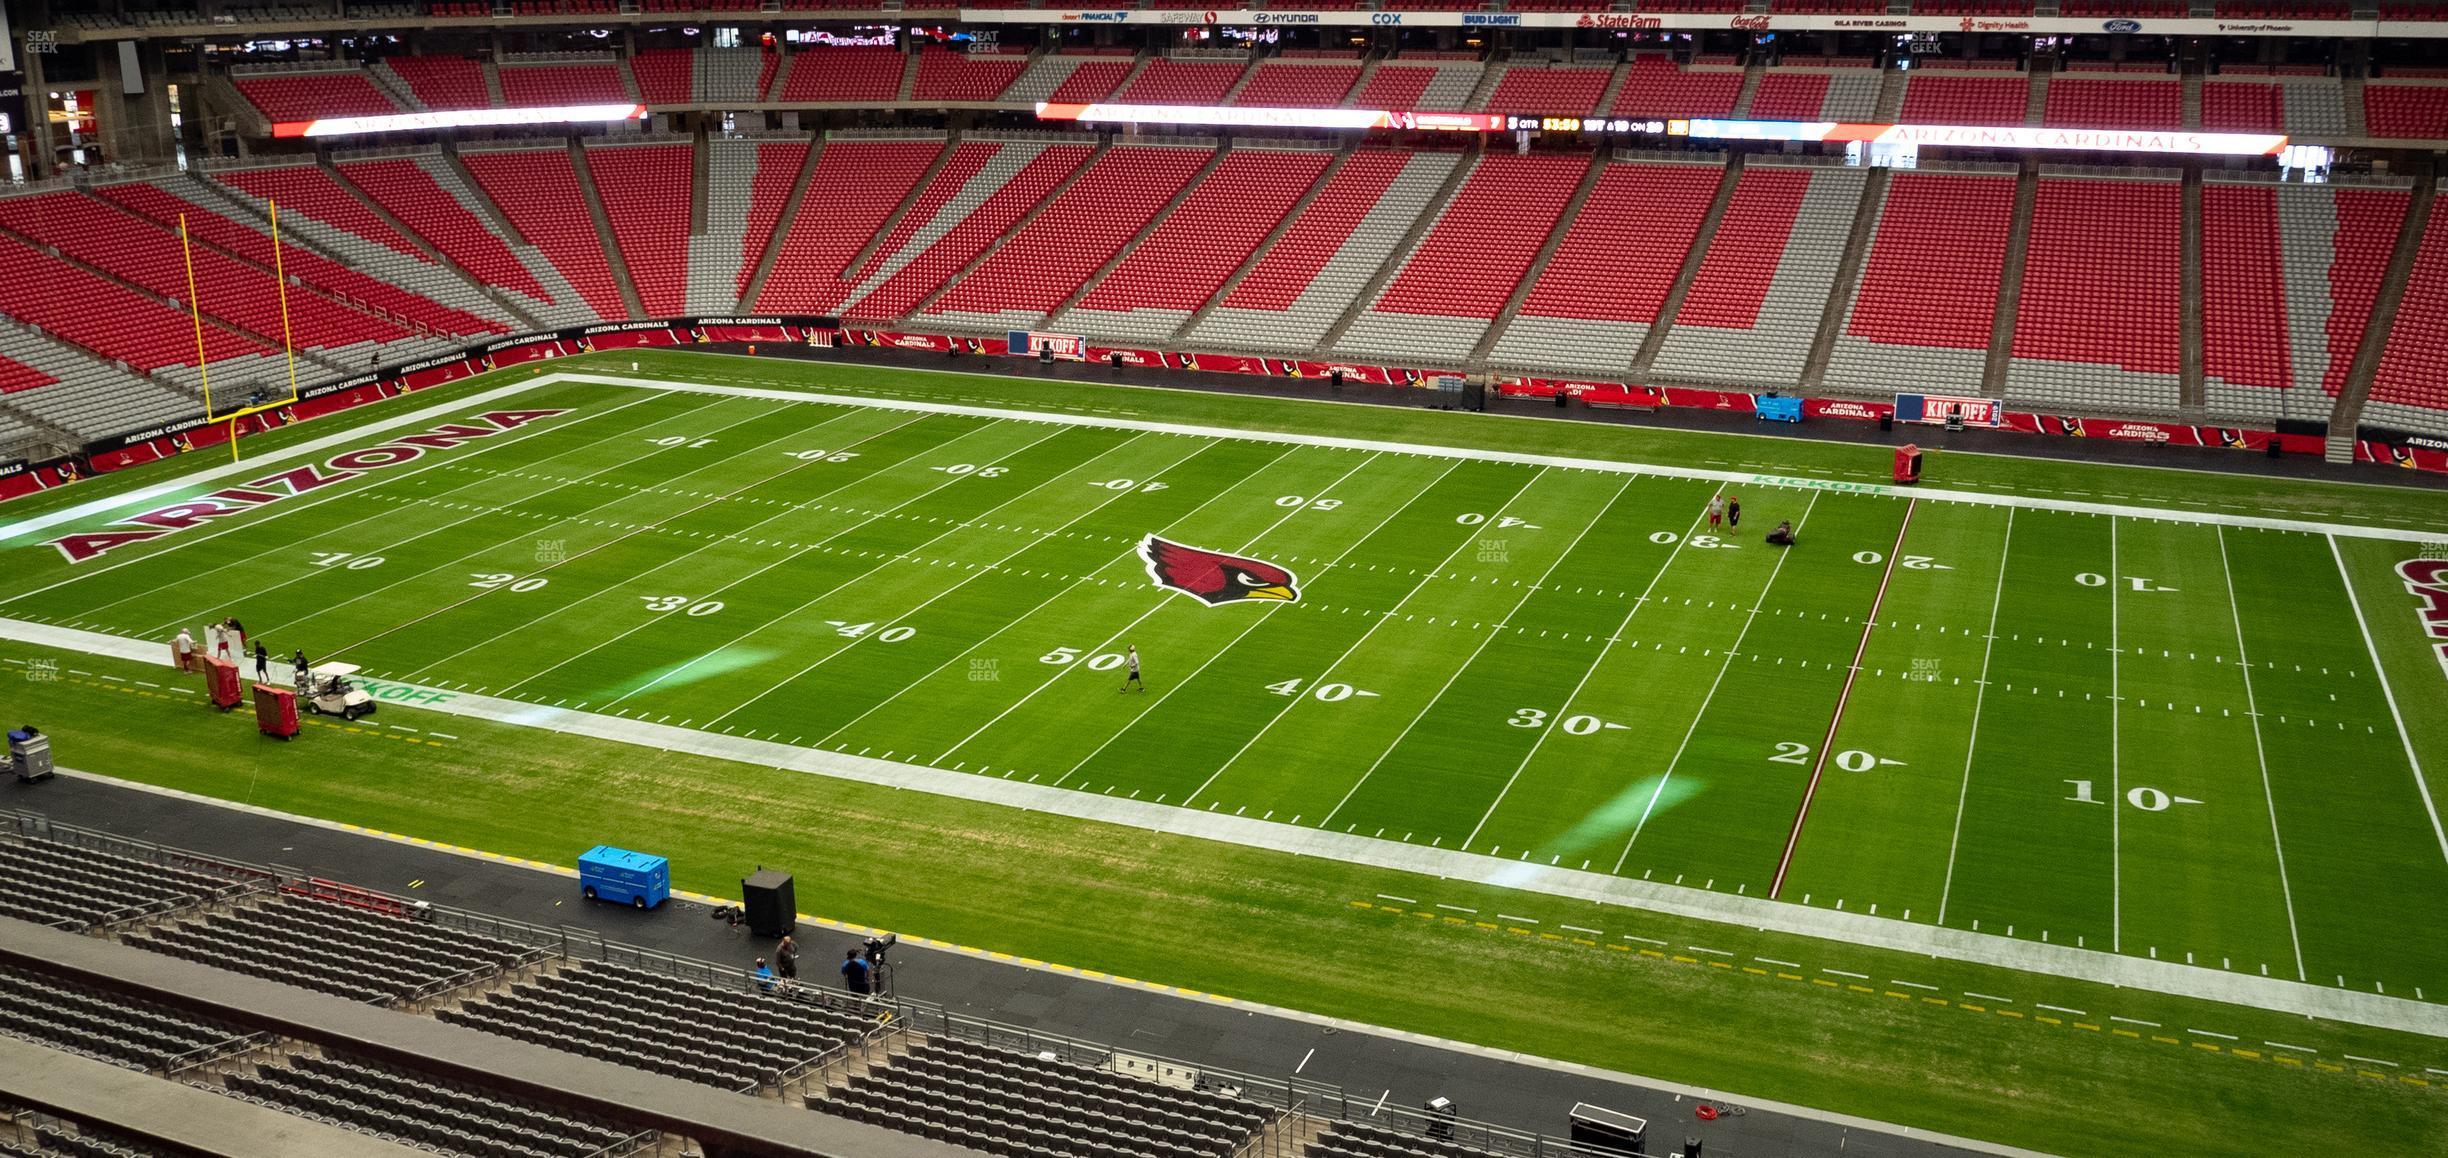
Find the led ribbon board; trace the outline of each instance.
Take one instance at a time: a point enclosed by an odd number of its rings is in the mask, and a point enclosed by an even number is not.
[[[1694,119],[1668,122],[1668,134],[1708,139],[1872,144],[1902,146],[2241,156],[2275,156],[2289,143],[2285,135],[2143,130],[1991,126],[1893,125],[1853,123]]]
[[[646,105],[632,103],[528,108],[448,110],[392,115],[329,118],[274,123],[274,138],[313,138],[441,129],[607,122],[642,119],[647,115]]]
[[[1100,123],[1189,125],[1256,128],[1303,128],[1337,130],[1393,129],[1472,132],[1503,131],[1508,119],[1504,114],[1463,113],[1332,108],[1315,109],[1100,103],[1037,103],[1040,119]]]

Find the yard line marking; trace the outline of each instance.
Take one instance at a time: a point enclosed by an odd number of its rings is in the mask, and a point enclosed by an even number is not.
[[[2109,569],[2111,681],[2110,701],[2111,715],[2111,770],[2112,788],[2108,800],[2112,834],[2112,951],[2121,953],[2121,817],[2123,794],[2121,783],[2121,665],[2122,643],[2120,630],[2118,589],[2124,585],[2117,563],[2117,519],[2110,517],[2110,562]]]
[[[1970,724],[1963,774],[1960,785],[1958,804],[1950,837],[1950,847],[1936,922],[1943,927],[1951,894],[1952,876],[1957,863],[1962,822],[1967,808],[1969,783],[1977,745],[1980,719],[1996,637],[1996,627],[2002,602],[2003,584],[2011,549],[2014,509],[2009,508],[1998,564],[1998,573],[1987,630],[1982,666],[1976,685],[1975,705]]]
[[[2109,1020],[2123,1023],[2155,1028],[2159,1027],[2161,1023],[2112,1015]]]
[[[659,517],[652,522],[641,525],[529,572],[524,578],[539,576],[676,520],[735,495],[787,475],[810,464],[797,463],[781,472],[737,487],[726,495],[707,499],[676,513]],[[409,620],[383,629],[371,635],[328,652],[327,658],[336,657],[348,651],[409,628],[503,589],[496,587],[483,589]],[[451,560],[384,585],[351,599],[318,610],[314,615],[321,615],[442,570],[447,567],[458,565],[461,561],[499,548],[505,543],[496,542],[466,553]],[[764,442],[721,457],[687,472],[693,474],[735,461],[785,440],[800,437],[808,427],[786,433]],[[749,416],[717,428],[716,433],[733,429],[778,411],[770,411]],[[617,495],[580,512],[581,516],[624,500],[628,495]],[[565,518],[555,522],[554,526],[584,519]],[[648,453],[648,457],[680,447],[675,446]],[[838,419],[837,417],[814,425],[820,427]],[[603,468],[608,471],[629,462]]]
[[[2277,816],[2256,698],[2251,675],[2251,666],[2235,594],[2223,528],[2213,527],[2219,545],[2222,570],[2236,635],[2241,673],[2254,735],[2256,759],[2264,789],[2265,804],[2269,818],[2277,867],[2289,926],[2290,938],[2299,980],[2308,980],[2292,898],[2291,887]]]
[[[897,621],[906,619],[985,574],[992,572],[1022,553],[1042,544],[1133,491],[1108,491],[1095,504],[1051,531],[1043,533],[991,563],[981,566],[962,579],[915,606],[893,617]],[[732,640],[658,676],[652,681],[616,698],[615,702],[637,692],[643,692],[663,679],[719,652],[742,642],[776,623],[793,616],[840,592],[881,572],[895,560],[886,559],[865,571],[737,636]],[[773,683],[755,695],[744,700],[710,722],[717,722],[759,701],[854,648],[874,635],[853,638],[850,643],[830,652],[782,680]],[[1092,456],[1087,460],[1018,493],[979,514],[978,519],[1037,493],[1105,459],[1107,455],[1138,443],[1143,433]],[[1152,473],[1151,480],[1218,444],[1210,440]],[[951,476],[920,495],[879,513],[877,518],[942,490],[962,476]],[[953,526],[913,546],[904,554],[911,554],[961,529]],[[831,540],[874,521],[870,519],[810,545],[808,550],[813,551]],[[1041,438],[997,458],[997,463],[1006,460],[1045,441]],[[763,571],[759,571],[725,586],[724,590]]]
[[[2234,1035],[2189,1028],[2185,1031],[2190,1034],[2216,1038],[2229,1041],[2240,1040]]]
[[[2400,1068],[2399,1063],[2355,1055],[2347,1054],[2342,1056],[2348,1060],[2361,1063],[2387,1066],[2393,1068]]]
[[[2073,1016],[2087,1016],[2086,1012],[2037,1002],[2035,1007]]]
[[[2262,1044],[2275,1048],[2288,1050],[2311,1054],[2318,1054],[2317,1050],[2313,1048],[2265,1040]]]
[[[1203,660],[1178,682],[1170,684],[1153,702],[1133,716],[1130,721],[1107,737],[1055,782],[1057,786],[1084,767],[1096,757],[1143,721],[1159,708],[1177,691],[1189,685],[1199,676],[1272,616],[1281,605],[1274,605],[1264,609],[1247,625],[1222,647]],[[1364,534],[1356,538],[1333,558],[1322,565],[1319,571],[1321,575],[1339,565],[1354,551],[1373,537],[1403,511],[1408,510],[1412,500],[1407,500],[1382,518]],[[1461,550],[1476,540],[1475,528],[1474,533],[1447,555],[1439,566],[1430,570],[1413,589],[1412,593],[1408,594],[1390,610],[1380,615],[1363,636],[1363,641],[1380,626],[1391,620],[1408,599],[1435,577],[1445,563],[1450,563]],[[1238,758],[1257,742],[1258,735],[1253,735],[1233,757],[1222,764],[1182,801],[1184,805],[1211,786]],[[1272,720],[1259,730],[1261,735],[1293,707],[1304,701],[1306,696],[1293,696]],[[1542,468],[1540,472],[1536,473],[1505,501],[1509,503],[1520,496],[1546,469]],[[1451,473],[1453,467],[1444,470],[1428,486],[1433,487]],[[1414,495],[1414,499],[1426,495],[1428,487],[1421,487]],[[1332,671],[1331,664],[1327,670],[1330,675]]]
[[[185,547],[209,541],[302,510],[318,507],[330,500],[370,493],[400,479],[465,461],[490,450],[527,441],[527,434],[539,437],[548,432],[569,430],[589,420],[604,417],[651,399],[647,397],[554,425],[540,424],[494,436],[504,441],[489,441],[463,454],[457,454],[399,473],[365,476],[371,481],[352,487],[337,483],[314,494],[291,496],[260,518],[242,518],[207,529],[204,534],[178,540],[165,547],[89,570],[2,601],[0,605],[36,595],[63,585],[152,559]],[[285,540],[256,553],[200,572],[188,573],[145,590],[86,610],[85,614],[151,595],[225,569],[257,561],[270,554],[298,550],[299,541]],[[539,462],[590,449],[634,431],[633,427],[552,454]],[[312,537],[318,539],[341,532],[387,513],[379,510]],[[438,493],[445,496],[494,476],[484,474]],[[231,473],[250,474],[266,470],[267,464],[259,459],[251,469]],[[216,475],[227,468],[217,468],[205,474]],[[705,408],[701,406],[683,412],[682,416]],[[430,414],[447,408],[434,408],[419,414]],[[352,432],[352,438],[366,432]]]
[[[1594,936],[1602,936],[1604,931],[1566,924],[1562,924],[1558,927],[1573,932],[1585,933]]]
[[[1773,959],[1754,957],[1754,962],[1794,969],[1799,969],[1803,967],[1797,963]]]
[[[1929,991],[1936,991],[1936,986],[1906,981],[1899,979],[1891,979],[1890,984]]]
[[[820,749],[869,716],[888,706],[990,643],[1055,601],[1097,580],[1093,571],[1050,593],[1037,604],[1012,617],[987,635],[848,721],[815,742]],[[1242,479],[1219,489],[1207,499],[1161,528],[1159,533],[1169,533],[1203,510],[1232,494],[1252,480],[1258,479],[1300,447],[1288,446],[1273,458],[1248,472]]]
[[[1326,817],[1330,821],[1401,745],[1423,719],[1442,702],[1463,673],[1470,669],[1490,645],[1504,633],[1500,628],[1483,634],[1470,654],[1450,674],[1438,690],[1377,757]],[[1499,623],[1508,621],[1525,607],[1532,596],[1579,547],[1590,530],[1605,518],[1637,475],[1626,475],[1623,482],[1541,573],[1538,579],[1499,619]],[[1541,467],[1541,471],[1506,501],[1506,506],[1517,501],[1547,470]],[[1458,847],[1466,850],[1480,830],[1476,827]],[[1462,545],[1467,547],[1478,538],[1475,534]]]
[[[1821,969],[1822,972],[1832,975],[1845,977],[1857,980],[1867,980],[1867,975],[1835,969]]]
[[[1435,907],[1437,908],[1472,914],[1476,914],[1478,909],[1442,903],[1438,903]]]
[[[1690,951],[1720,956],[1730,957],[1734,954],[1729,952],[1695,945],[1687,945],[1686,948]]]
[[[2360,605],[2359,598],[2334,534],[2328,536],[2330,547],[2380,685],[2402,743],[2418,789],[2418,795],[2429,817],[2444,858],[2448,860],[2448,829],[2443,829],[2442,822],[2403,718],[2395,701],[2385,669]]]
[[[1499,913],[1496,918],[1500,921],[1508,921],[1526,924],[1539,924],[1539,920]]]
[[[1323,667],[1317,679],[1309,682],[1305,687],[1314,688],[1327,681],[1334,675],[1335,671],[1372,638],[1378,629],[1388,622],[1407,605],[1448,565],[1466,548],[1472,545],[1478,538],[1477,528],[1473,528],[1471,533],[1436,565],[1423,574],[1417,583],[1399,599],[1394,602],[1388,612],[1377,617],[1361,635],[1339,655]],[[1309,698],[1305,695],[1296,695],[1287,698],[1286,702],[1226,760],[1220,763],[1210,775],[1183,800],[1187,804],[1202,794],[1227,772],[1279,723],[1297,707]],[[1545,473],[1544,469],[1536,473],[1504,501],[1507,505],[1516,501]],[[1122,734],[1118,732],[1104,744],[1100,745],[1098,751],[1090,754],[1091,759]],[[1437,479],[1428,485],[1432,487],[1442,480],[1452,471],[1449,467],[1446,472],[1440,473]],[[1332,811],[1319,821],[1320,828],[1331,820],[1333,815]],[[1370,537],[1390,521],[1390,517],[1370,531]],[[1192,679],[1208,665],[1202,663],[1197,671],[1192,672]],[[1336,556],[1338,562],[1348,553],[1348,549],[1344,554]],[[1418,493],[1424,494],[1428,488],[1423,486]],[[1083,760],[1079,766],[1084,766],[1087,761]],[[1357,542],[1351,549],[1357,549]],[[1138,723],[1134,718],[1132,725]],[[1139,718],[1145,718],[1144,712]]]
[[[1998,1004],[2014,1004],[2014,999],[1998,996],[1966,991],[1963,995],[1974,999],[1987,1001]]]
[[[958,442],[967,436],[992,427],[982,426],[929,447],[909,457],[868,474],[840,482],[805,501],[788,505],[742,529],[739,535],[794,513],[802,513],[818,506],[816,500],[831,496],[859,482],[909,464],[918,456],[939,450]],[[919,495],[883,512],[876,512],[843,530],[832,533],[803,549],[781,557],[737,578],[727,581],[707,595],[717,595],[729,591],[740,583],[800,557],[849,532],[872,523],[898,508],[934,492],[954,480],[947,478]],[[645,570],[629,577],[604,586],[589,594],[528,622],[532,623],[572,609],[590,600],[606,594],[620,586],[646,579],[668,567],[694,557],[723,543],[725,539],[717,539],[666,560],[651,565]],[[664,620],[662,616],[650,614],[643,617],[630,628],[595,643],[584,650],[563,659],[505,686],[503,692],[507,694],[514,689],[568,665],[603,648],[615,644],[637,632]],[[863,445],[873,440],[906,428],[911,423],[905,422],[843,443],[839,449]],[[647,687],[696,663],[712,653],[708,652],[659,674]],[[470,647],[424,664],[418,671],[430,670],[470,650],[476,645]],[[811,461],[800,463],[764,480],[768,482],[787,477],[803,468],[818,464]],[[604,701],[602,708],[613,707],[635,691]],[[795,437],[820,428],[827,424],[821,423],[806,430],[795,432],[790,437]]]
[[[1057,668],[1053,676],[1042,682],[940,754],[931,763],[938,764],[1057,682],[1066,674],[1085,665],[1071,664]],[[1165,593],[1160,592],[1148,610],[1086,652],[1093,655],[1112,645],[1169,604]],[[1303,504],[1285,510],[1284,514],[1237,548],[1233,554],[1246,554],[1267,536],[1303,510],[1311,509],[1311,504]],[[1323,488],[1312,499],[1329,495],[1333,490],[1371,463],[1377,461],[1382,455],[1370,454]],[[1253,621],[1253,626],[1282,604],[1265,607]],[[1159,703],[1181,685],[1175,684],[1159,697]]]
[[[1382,900],[1393,901],[1405,904],[1417,904],[1416,899],[1385,894],[1376,894],[1376,899]]]
[[[1895,540],[1889,553],[1879,586],[1864,622],[1863,629],[1824,737],[1768,893],[1771,899],[1777,898],[1785,881],[1826,763],[1873,631],[1877,625],[1879,612],[1918,501],[1909,498]]]
[[[1625,934],[1623,939],[1636,941],[1659,946],[1664,946],[1670,943],[1666,941],[1630,934]]]
[[[1726,649],[1720,669],[1703,698],[1666,768],[1653,789],[1611,873],[1620,874],[1666,786],[1671,780],[1681,760],[1741,647],[1751,625],[1757,621],[1757,611],[1765,601],[1791,552],[1780,552],[1769,574],[1735,638],[1733,645]],[[1807,525],[1807,519],[1815,508],[1818,493],[1813,491],[1801,516],[1795,520],[1797,533]]]

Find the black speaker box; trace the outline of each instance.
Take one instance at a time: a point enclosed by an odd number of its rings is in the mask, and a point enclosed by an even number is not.
[[[742,881],[743,906],[750,929],[759,936],[780,937],[790,932],[796,923],[795,889],[793,875],[779,871],[761,869]]]

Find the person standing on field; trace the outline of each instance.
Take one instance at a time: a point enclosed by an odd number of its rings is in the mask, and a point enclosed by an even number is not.
[[[1725,511],[1726,499],[1721,495],[1712,495],[1706,506],[1706,519],[1711,529],[1716,530],[1721,527]]]
[[[229,632],[224,624],[210,624],[207,628],[208,636],[211,641],[215,658],[227,661],[231,656],[231,649]]]
[[[1141,678],[1140,662],[1134,645],[1126,647],[1126,676],[1123,686],[1118,690],[1127,692],[1135,686],[1144,693],[1144,684]]]
[[[174,659],[177,669],[183,673],[196,671],[195,654],[196,643],[189,631],[182,627],[173,643]]]
[[[1726,505],[1728,533],[1738,532],[1741,507],[1739,496],[1728,494]]]
[[[269,681],[268,671],[269,657],[267,647],[260,641],[256,641],[253,654],[255,669],[255,680],[259,683],[265,683]]]

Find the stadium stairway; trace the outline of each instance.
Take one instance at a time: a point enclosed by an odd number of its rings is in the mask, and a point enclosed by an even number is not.
[[[1362,60],[1360,71],[1342,99],[1337,102],[1337,107],[1354,107],[1360,96],[1366,89],[1381,64],[1386,58],[1385,54],[1370,51]]]
[[[2028,240],[2036,210],[2038,182],[2037,161],[2025,160],[2018,178],[2012,221],[2009,231],[1986,366],[1983,372],[1981,394],[2001,398],[2011,357],[2013,328],[2019,311],[2021,289],[2028,264]]]
[[[2358,427],[2384,356],[2420,250],[2436,206],[2436,181],[2418,182],[2386,275],[2367,321],[2352,369],[2331,410],[2326,460],[2332,462],[2351,462]],[[2422,340],[2437,341],[2437,335],[2425,335]]]
[[[2203,172],[2198,164],[2186,165],[2182,190],[2180,296],[2180,413],[2195,422],[2203,418],[2205,398],[2204,351],[2204,303],[2202,261],[2203,234],[2202,225]]]
[[[551,299],[537,313],[548,323],[556,326],[580,324],[604,320],[542,250],[513,227],[507,215],[483,189],[456,151],[446,151],[417,158],[417,163],[437,185],[491,230]]]
[[[1475,140],[1449,172],[1408,229],[1388,253],[1375,272],[1352,299],[1350,304],[1316,344],[1320,350],[1335,349],[1350,329],[1377,301],[1449,206],[1485,153]]]
[[[1745,65],[1742,83],[1730,115],[1735,119],[1748,119],[1766,72],[1764,57],[1756,57]],[[1612,107],[1615,95],[1621,88],[1620,80],[1610,91],[1605,107]]]
[[[1231,151],[1231,143],[1226,140],[1213,149],[1199,168],[1106,259],[1044,316],[1049,322],[1070,311],[1105,281],[1107,277],[1142,247],[1205,183],[1224,162]],[[1241,80],[1235,86],[1236,91],[1256,69],[1245,70]]]
[[[1879,88],[1872,120],[1878,123],[1893,124],[1899,120],[1904,98],[1908,74],[1900,69],[1880,69]]]
[[[1830,287],[1829,296],[1801,376],[1801,384],[1808,389],[1822,386],[1833,348],[1848,319],[1860,279],[1860,275],[1881,218],[1893,170],[1874,167],[1865,177],[1862,194]]]
[[[632,318],[643,318],[649,316],[603,203],[591,163],[580,146],[578,138],[572,137],[565,144],[581,197],[591,219],[614,283]]]
[[[1241,283],[1265,258],[1279,240],[1290,231],[1317,198],[1334,180],[1358,149],[1356,139],[1345,144],[1325,169],[1273,225],[1232,272],[1200,306],[1189,314],[1169,337],[1176,342],[1186,339]]]
[[[1088,156],[1068,172],[992,240],[925,294],[900,316],[912,319],[924,314],[948,293],[993,257],[1002,246],[1025,231],[1066,193],[1113,148],[1110,138],[1101,137]],[[1147,58],[1143,58],[1138,65],[1143,69]]]
[[[1680,313],[1682,303],[1688,295],[1708,250],[1723,220],[1744,167],[1742,153],[1730,154],[1710,205],[1695,234],[1679,271],[1633,359],[1633,376],[1645,376],[1654,364],[1658,353]]]
[[[787,192],[774,221],[768,228],[760,256],[742,284],[738,301],[744,309],[754,309],[779,259],[788,223],[794,220],[808,189],[825,145],[824,135],[820,132],[812,135],[797,174]]]
[[[1506,298],[1504,304],[1472,348],[1466,361],[1471,369],[1486,369],[1490,353],[1498,344],[1568,235],[1610,166],[1603,153],[1588,165],[1572,194],[1560,211],[1546,238]],[[1619,68],[1607,99],[1611,102],[1614,89],[1620,87],[1623,71]]]

